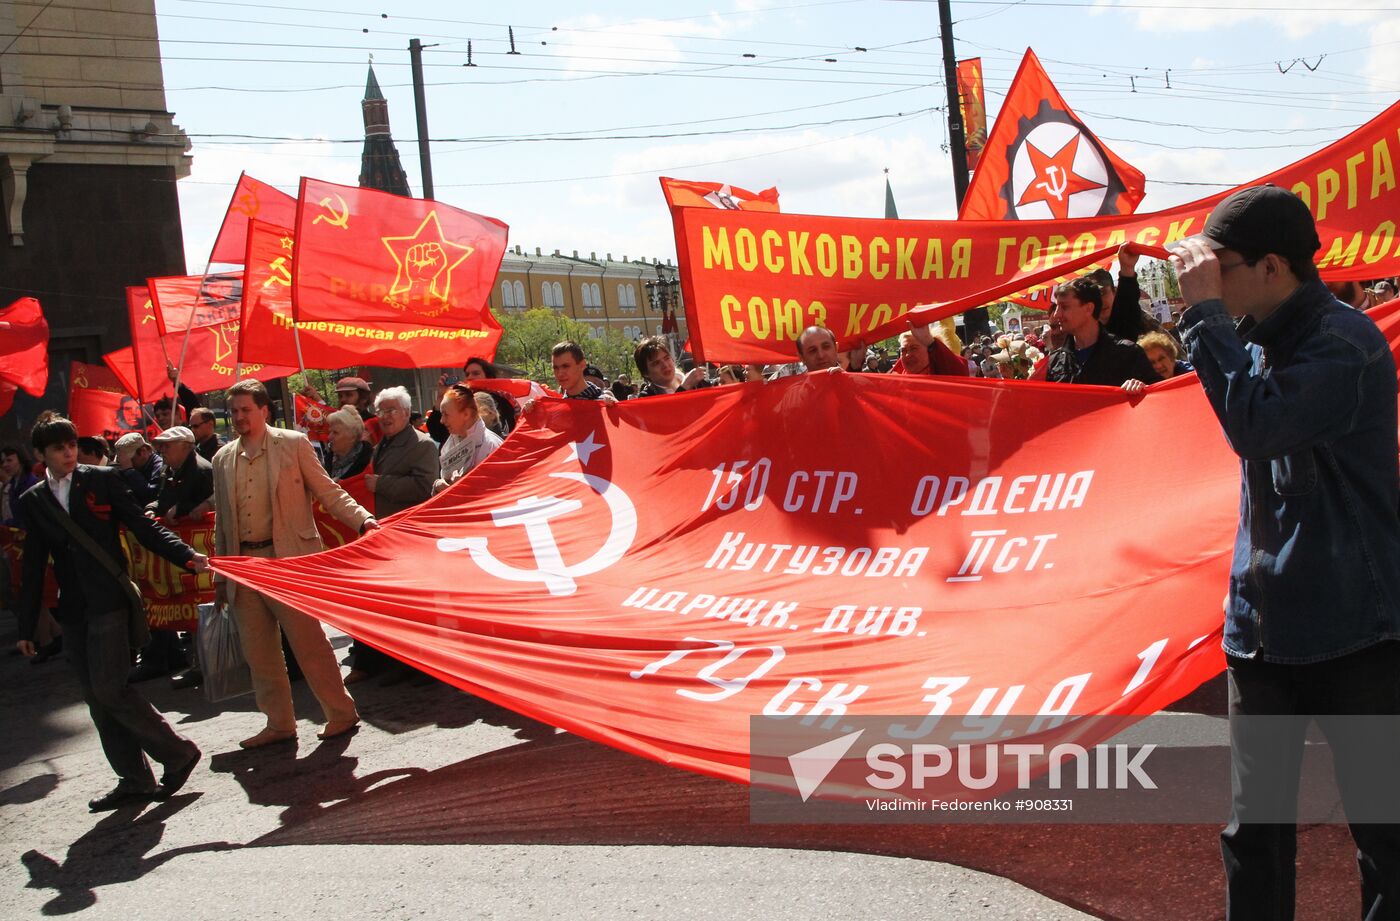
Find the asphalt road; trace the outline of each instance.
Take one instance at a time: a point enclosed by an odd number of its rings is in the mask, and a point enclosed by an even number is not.
[[[357,735],[320,744],[314,736],[318,708],[304,684],[295,685],[301,732],[299,746],[243,753],[235,743],[263,725],[249,697],[210,706],[197,691],[172,691],[162,679],[142,685],[143,692],[207,753],[184,792],[168,802],[101,816],[88,813],[85,802],[113,783],[66,660],[35,666],[0,652],[0,809],[0,921],[58,915],[127,921],[206,919],[666,918],[735,919],[1213,919],[1223,915],[1216,826],[775,826],[750,824],[746,788],[659,765],[564,734],[443,685],[381,687],[371,681],[353,688],[366,723]],[[1345,827],[1319,826],[1305,831],[1300,842],[1300,918],[1349,917],[1355,906],[1355,871]],[[1219,712],[1219,687],[1206,686],[1192,707]],[[5,619],[0,636],[13,637],[13,620]]]

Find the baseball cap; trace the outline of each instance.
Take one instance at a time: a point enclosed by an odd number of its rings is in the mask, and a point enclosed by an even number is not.
[[[1199,237],[1214,250],[1228,248],[1250,257],[1273,253],[1288,257],[1309,258],[1321,247],[1314,219],[1306,204],[1296,195],[1282,187],[1267,184],[1242,189],[1228,196],[1213,209]]]
[[[358,377],[345,377],[338,381],[335,388],[336,392],[345,392],[358,391],[369,393],[371,389],[369,382],[362,378]]]
[[[196,439],[191,429],[185,426],[174,426],[157,434],[152,440],[156,444],[179,442],[195,443]]]

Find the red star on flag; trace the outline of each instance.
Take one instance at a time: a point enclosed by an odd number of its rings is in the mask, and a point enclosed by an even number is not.
[[[1080,176],[1072,171],[1081,136],[1077,134],[1054,155],[1047,155],[1028,142],[1026,146],[1034,172],[1034,178],[1026,188],[1017,204],[1018,208],[1030,203],[1043,202],[1050,208],[1055,219],[1063,220],[1069,218],[1069,199],[1075,193],[1104,187],[1102,183]]]

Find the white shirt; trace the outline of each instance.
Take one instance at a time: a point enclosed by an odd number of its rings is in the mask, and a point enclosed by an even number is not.
[[[51,492],[65,512],[70,512],[69,502],[72,483],[72,472],[59,479],[55,479],[51,471],[46,468],[45,473],[46,479]]]

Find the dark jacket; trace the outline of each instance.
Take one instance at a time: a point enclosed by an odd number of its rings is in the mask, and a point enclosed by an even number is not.
[[[213,469],[210,462],[192,450],[190,455],[178,469],[166,466],[162,473],[159,494],[147,507],[161,517],[174,513],[177,517],[187,517],[194,508],[209,499],[213,493]]]
[[[209,438],[204,441],[196,443],[196,452],[207,461],[212,461],[214,456],[225,442],[221,437],[216,434],[212,434]]]
[[[43,594],[45,570],[51,556],[59,592],[58,618],[62,621],[80,620],[88,612],[105,612],[128,607],[126,592],[96,559],[74,544],[56,517],[65,514],[44,478],[20,498],[29,526],[23,552],[23,570],[17,610],[20,639],[32,639]],[[166,529],[145,516],[115,468],[80,465],[74,470],[67,515],[125,570],[128,564],[119,539],[119,526],[123,525],[147,548],[181,567],[191,560],[195,552]]]
[[[161,456],[153,451],[146,465],[140,468],[133,466],[125,469],[117,468],[120,477],[124,481],[138,503],[145,505],[157,499],[160,490],[164,466]]]
[[[1047,380],[1053,382],[1118,386],[1130,379],[1137,379],[1149,384],[1162,380],[1153,368],[1144,351],[1133,342],[1114,338],[1107,330],[1101,327],[1099,338],[1087,359],[1081,364],[1077,354],[1073,338],[1069,337],[1063,346],[1052,351],[1047,357]]]
[[[12,518],[0,522],[0,524],[22,528],[26,527],[19,499],[26,491],[34,486],[41,479],[27,469],[21,469],[19,474],[1,486],[8,494]]]
[[[638,398],[672,394],[697,390],[714,386],[707,380],[702,380],[689,389],[683,388],[672,391],[668,391],[652,382],[648,379],[644,379],[644,383],[639,387],[636,397]]]
[[[1246,345],[1220,300],[1209,300],[1188,309],[1182,322],[1191,360],[1232,450],[1241,458],[1241,510],[1229,585],[1223,646],[1230,655],[1287,663],[1308,663],[1339,657],[1386,639],[1400,639],[1400,471],[1397,467],[1397,371],[1388,343],[1369,317],[1337,301],[1319,280],[1305,283],[1248,333]]]
[[[328,442],[322,454],[322,462],[328,474],[337,481],[358,475],[366,470],[373,456],[374,448],[367,442],[359,441],[354,450],[352,459],[346,468],[340,471],[338,477],[334,465],[335,457]]]
[[[384,518],[429,499],[440,470],[438,445],[427,435],[406,424],[403,430],[391,438],[383,438],[373,450],[374,471],[378,478],[374,492],[375,514],[377,518]]]

